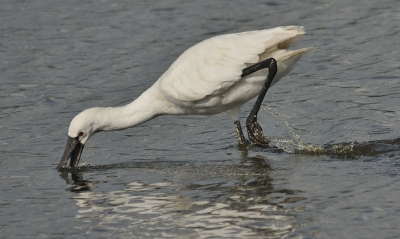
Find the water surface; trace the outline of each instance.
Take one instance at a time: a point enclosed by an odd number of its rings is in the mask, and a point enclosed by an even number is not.
[[[142,1],[3,1],[0,11],[0,150],[2,157],[0,164],[0,233],[6,238],[298,238],[399,238],[400,197],[400,124],[399,84],[400,15],[397,1],[254,1],[182,1],[170,0],[157,3]],[[318,50],[303,57],[292,72],[269,91],[259,117],[266,134],[273,140],[271,149],[253,148],[246,152],[238,150],[233,124],[226,114],[211,116],[165,116],[128,130],[97,134],[90,139],[83,153],[83,160],[92,166],[76,171],[59,172],[55,169],[66,143],[69,121],[81,110],[95,106],[118,106],[130,102],[151,85],[185,49],[204,39],[220,34],[275,27],[281,25],[305,25],[307,34],[294,48],[316,46]],[[252,107],[250,102],[243,109],[243,119]]]

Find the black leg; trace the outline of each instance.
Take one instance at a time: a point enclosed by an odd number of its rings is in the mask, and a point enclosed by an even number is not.
[[[242,70],[242,74],[241,77],[244,77],[249,75],[253,73],[262,69],[267,68],[271,65],[271,59],[267,59],[263,61],[246,68]],[[239,146],[241,148],[247,148],[248,144],[247,145],[246,139],[243,134],[242,127],[239,120],[238,120],[233,124],[235,124],[235,128],[237,136],[238,136]]]
[[[246,144],[246,140],[243,133],[241,126],[240,121],[235,121],[234,124],[237,135],[238,136],[239,146],[245,146]]]
[[[276,62],[274,58],[270,58],[253,65],[242,70],[242,74],[241,77],[244,77],[260,70],[265,68],[269,68],[271,65],[271,63],[272,59],[275,63]]]
[[[253,107],[246,121],[246,126],[248,131],[249,139],[254,143],[259,146],[268,147],[269,140],[263,135],[263,131],[261,127],[257,121],[257,115],[261,106],[263,100],[277,72],[277,63],[274,58],[270,58],[266,60],[243,70],[242,77],[250,74],[263,68],[269,68],[268,74],[265,82]]]

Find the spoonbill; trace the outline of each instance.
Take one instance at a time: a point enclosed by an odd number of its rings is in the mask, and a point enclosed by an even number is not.
[[[246,125],[250,141],[259,146],[268,147],[269,140],[264,136],[263,131],[257,120],[257,115],[268,89],[276,83],[284,76],[291,71],[295,63],[301,58],[302,54],[312,51],[313,47],[294,50],[287,49],[305,34],[303,27],[297,26],[286,26],[271,29],[216,36],[198,43],[184,52],[154,84],[131,103],[120,107],[98,107],[87,109],[74,117],[70,124],[68,132],[68,141],[58,167],[62,168],[66,166],[70,157],[70,167],[77,167],[85,144],[92,135],[100,131],[108,131],[124,129],[135,126],[162,115],[184,115],[188,114],[201,115],[211,115],[226,112],[234,122],[234,126],[237,133],[239,145],[246,145],[246,140],[243,134],[239,119],[240,118],[240,106],[259,95],[246,121]]]

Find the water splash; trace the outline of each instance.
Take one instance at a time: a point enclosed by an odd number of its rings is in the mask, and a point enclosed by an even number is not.
[[[380,140],[358,143],[360,142],[350,142],[334,144],[324,144],[324,145],[305,143],[295,131],[288,121],[279,113],[268,108],[269,109],[264,109],[264,113],[268,113],[268,117],[263,117],[262,125],[268,125],[264,128],[270,130],[266,133],[271,141],[271,146],[275,147],[287,153],[294,154],[317,155],[329,155],[335,157],[341,157],[350,158],[382,154],[396,151],[400,153],[400,138],[389,140]]]
[[[322,154],[326,151],[322,146],[318,145],[307,144],[300,139],[300,136],[295,133],[295,131],[288,121],[282,115],[275,111],[270,108],[263,109],[263,112],[269,115],[261,118],[263,127],[266,131],[265,133],[271,141],[271,145],[288,153],[297,154],[295,153],[306,154]]]

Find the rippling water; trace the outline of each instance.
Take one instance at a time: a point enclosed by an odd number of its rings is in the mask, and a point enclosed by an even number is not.
[[[3,238],[216,238],[400,238],[400,221],[400,124],[400,85],[399,80],[400,16],[397,0],[370,1],[211,1],[105,1],[3,1],[0,10],[0,150],[2,157],[0,164],[0,231]],[[67,128],[72,117],[82,110],[94,106],[115,106],[128,103],[152,84],[185,49],[204,39],[220,34],[275,27],[283,25],[305,25],[307,34],[294,48],[316,46],[318,50],[303,57],[292,72],[269,91],[259,117],[267,135],[273,140],[270,149],[253,148],[248,151],[238,151],[233,124],[227,115],[205,116],[165,116],[125,131],[95,134],[84,149],[83,160],[90,165],[79,170],[59,172],[55,170],[65,145]],[[250,102],[243,110],[245,116],[251,107]]]

